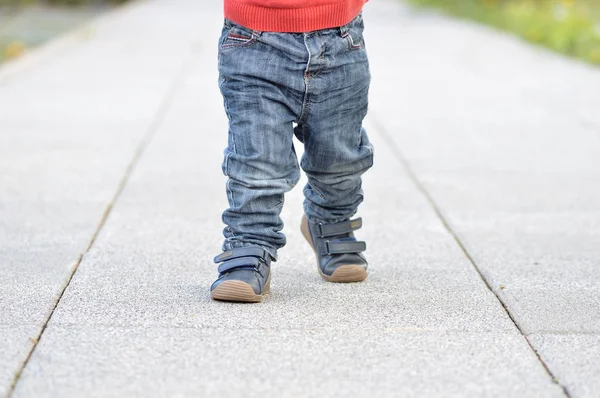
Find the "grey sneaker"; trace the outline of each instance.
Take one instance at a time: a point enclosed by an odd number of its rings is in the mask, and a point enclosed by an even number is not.
[[[221,254],[214,259],[215,263],[220,264],[218,268],[219,276],[217,280],[211,285],[211,298],[215,300],[237,302],[261,302],[265,294],[269,293],[270,289],[270,264],[273,259],[267,251],[260,247],[245,247],[234,249]]]
[[[366,250],[366,243],[356,240],[352,232],[362,227],[362,218],[342,222],[325,224],[310,222],[305,215],[302,220],[301,229],[304,236],[315,252],[319,273],[324,279],[330,282],[357,282],[365,280],[368,275],[367,269],[369,264],[362,253]]]

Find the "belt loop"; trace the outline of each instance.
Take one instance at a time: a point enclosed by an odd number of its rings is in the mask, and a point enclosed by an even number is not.
[[[348,34],[349,28],[348,24],[344,25],[339,27],[341,37],[346,37]]]

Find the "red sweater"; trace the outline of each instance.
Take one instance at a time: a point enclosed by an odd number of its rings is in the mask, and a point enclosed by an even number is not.
[[[351,21],[361,12],[363,5],[369,0],[224,0],[224,10],[226,18],[248,28],[261,31],[284,32],[305,32],[341,26]]]

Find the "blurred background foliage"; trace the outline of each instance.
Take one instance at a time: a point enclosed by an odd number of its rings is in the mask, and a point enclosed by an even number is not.
[[[539,44],[564,54],[576,57],[600,66],[600,0],[407,0],[413,4],[438,8],[453,15],[482,22],[516,34],[531,42]]]
[[[29,49],[67,31],[109,8],[126,1],[127,0],[0,0],[0,63],[19,56]]]
[[[545,46],[559,52],[585,60],[594,64],[600,65],[600,0],[406,0],[420,6],[435,7],[455,16],[476,20],[516,34],[531,42]],[[125,2],[127,0],[0,0],[0,61],[16,57],[27,50],[69,29],[112,6]]]
[[[29,6],[39,4],[59,5],[68,6],[93,5],[113,4],[117,4],[125,2],[127,0],[0,0],[0,7],[18,7]]]

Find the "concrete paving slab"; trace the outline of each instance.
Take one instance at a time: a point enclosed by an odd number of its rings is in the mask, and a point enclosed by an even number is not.
[[[367,396],[452,397],[562,397],[562,390],[550,381],[519,335],[498,333],[473,334],[436,332],[422,333],[399,328],[385,328],[375,331],[336,329],[285,330],[271,324],[264,324],[269,329],[259,330],[144,328],[110,328],[52,327],[47,332],[15,393],[15,397],[132,396],[146,396],[150,390],[154,396],[212,396],[216,397],[279,396],[331,397],[336,396],[361,397]]]
[[[7,389],[13,382],[15,374],[15,365],[24,363],[34,342],[32,339],[36,338],[38,334],[38,325],[22,325],[16,326],[0,325],[0,351],[2,354],[2,359],[0,362],[0,391]]]
[[[382,267],[373,271],[369,282],[357,286],[349,285],[332,286],[319,279],[312,261],[288,260],[274,268],[272,287],[274,293],[260,306],[241,306],[211,303],[208,296],[208,288],[215,277],[214,266],[207,261],[205,253],[191,252],[189,256],[178,253],[145,256],[116,253],[98,256],[86,262],[71,285],[52,321],[56,325],[107,325],[161,327],[176,326],[199,328],[225,327],[230,329],[273,327],[286,329],[299,328],[328,327],[359,330],[363,329],[376,330],[381,327],[454,330],[501,330],[514,331],[513,327],[496,305],[482,293],[478,284],[465,282],[465,275],[456,275],[450,271],[433,270],[420,272],[411,268],[415,261],[405,264],[406,271],[390,272]],[[100,268],[110,264],[110,270],[96,272],[90,268]]]
[[[537,331],[586,332],[598,332],[600,327],[600,285],[598,281],[598,261],[600,253],[597,243],[600,239],[598,218],[592,213],[579,212],[554,213],[530,213],[518,214],[514,212],[490,213],[486,216],[480,211],[469,213],[456,211],[451,213],[453,223],[458,226],[461,238],[488,281],[509,307],[524,333],[532,333]]]
[[[487,279],[507,305],[522,329],[527,333],[546,331],[598,332],[600,321],[600,292],[598,260],[600,256],[600,212],[598,208],[600,197],[595,175],[591,173],[551,173],[541,174],[523,173],[417,172],[426,188],[438,202]]]
[[[187,0],[158,0],[136,3],[103,20],[43,64],[28,63],[28,74],[0,73],[1,95],[14,101],[0,121],[14,132],[9,140],[19,152],[45,153],[58,143],[35,139],[51,128],[70,150],[52,152],[51,160],[72,156],[71,160],[52,162],[69,171],[67,183],[47,184],[52,168],[30,156],[24,164],[16,154],[0,165],[10,171],[9,188],[25,175],[25,192],[11,188],[7,207],[15,216],[4,221],[15,233],[0,235],[13,246],[22,263],[44,266],[37,254],[65,267],[64,260],[77,251],[62,235],[73,227],[76,243],[93,224],[90,220],[128,160],[184,63],[189,67],[156,135],[136,167],[91,251],[85,256],[18,385],[15,396],[147,395],[150,390],[161,396],[210,394],[218,396],[265,395],[271,388],[293,396],[564,396],[498,302],[401,167],[389,136],[406,155],[482,268],[488,281],[508,280],[504,289],[495,289],[530,332],[541,330],[545,317],[596,330],[588,316],[595,310],[592,256],[596,253],[589,234],[576,233],[582,225],[596,231],[596,191],[581,188],[595,182],[597,141],[588,126],[596,124],[597,74],[589,68],[531,48],[495,32],[428,13],[416,13],[391,0],[370,2],[365,13],[374,80],[369,128],[377,149],[377,166],[366,176],[367,201],[360,211],[366,226],[359,236],[368,241],[372,272],[368,282],[352,286],[327,284],[318,278],[311,253],[298,232],[302,183],[289,195],[283,215],[289,242],[274,270],[273,293],[262,305],[246,306],[209,302],[208,287],[217,272],[210,260],[220,249],[220,214],[226,204],[220,165],[227,129],[216,84],[216,45],[222,19],[220,4]],[[561,236],[579,240],[585,259],[565,281],[559,279],[568,258],[554,244],[544,261],[551,259],[550,273],[519,265],[538,258],[539,249]],[[587,354],[559,363],[560,351],[546,349],[543,359],[582,394],[595,386],[585,371],[579,379],[571,375]],[[20,279],[23,289],[38,289],[44,296],[41,306],[53,303],[49,290],[23,272]],[[75,222],[47,229],[31,227],[44,218],[51,227],[62,217],[45,218],[41,207]],[[15,309],[9,329],[42,317],[21,316]],[[517,235],[519,218],[509,216],[526,214],[533,226]],[[561,292],[556,300],[542,300],[554,290],[542,288],[544,279]],[[8,305],[19,307],[17,286],[8,290]],[[564,230],[551,222],[563,222],[573,213],[576,222]],[[74,193],[76,199],[69,200],[68,185],[91,187]],[[7,375],[19,368],[17,357],[11,354]],[[495,224],[512,238],[503,241],[495,236]],[[32,207],[32,225],[17,222]],[[562,317],[563,301],[578,309]],[[84,131],[92,138],[78,141],[73,130]],[[37,249],[24,256],[31,234]],[[126,144],[119,143],[117,129],[125,129]],[[487,176],[494,186],[472,185]],[[99,139],[104,128],[113,144]],[[24,339],[16,352],[26,352],[28,345]],[[562,132],[575,119],[568,139]],[[387,54],[396,54],[401,61],[390,63]],[[504,192],[514,192],[507,201],[497,197]],[[509,173],[523,176],[514,183]]]
[[[392,1],[379,1],[370,8],[372,15],[370,51],[397,54],[398,63],[373,57],[372,117],[385,129],[388,139],[401,153],[477,264],[488,282],[503,301],[518,324],[527,333],[548,332],[597,334],[600,320],[599,249],[600,153],[599,114],[592,109],[600,100],[600,71],[587,65],[555,55],[483,27],[449,19],[432,12],[418,12],[394,6]],[[568,370],[575,374],[590,354],[573,352],[568,366],[560,356],[569,344],[559,349],[540,348],[545,339],[532,338],[532,343],[558,378]],[[595,384],[588,367],[578,378],[567,377],[572,396],[584,396],[594,389]],[[376,40],[385,35],[394,40]],[[384,21],[396,19],[395,25]]]
[[[367,45],[372,53],[392,54],[398,62],[390,62],[390,58],[372,59],[373,73],[372,102],[377,113],[388,111],[395,116],[388,121],[407,121],[403,126],[411,130],[420,129],[429,121],[438,120],[439,124],[433,126],[434,132],[445,133],[447,118],[463,126],[485,119],[489,125],[503,124],[504,120],[525,119],[531,121],[571,121],[569,134],[577,136],[585,120],[589,124],[597,118],[596,104],[600,101],[600,81],[596,68],[525,43],[511,36],[474,23],[450,19],[435,12],[421,11],[399,6],[395,0],[382,0],[365,7],[365,16],[370,23],[367,27]],[[511,129],[518,129],[519,125],[511,125]],[[403,133],[402,139],[409,139]],[[525,102],[527,106],[519,106]]]
[[[336,333],[368,333],[376,335],[382,330],[457,331],[506,332],[506,336],[525,354],[524,367],[535,369],[537,390],[552,394],[557,391],[495,298],[489,291],[407,178],[389,151],[380,150],[380,167],[375,169],[367,181],[374,202],[360,210],[365,217],[384,220],[365,228],[364,237],[373,243],[372,275],[366,284],[333,286],[322,281],[315,271],[312,256],[297,230],[301,196],[300,186],[290,194],[284,218],[290,242],[274,270],[273,293],[260,307],[211,303],[208,297],[208,288],[215,276],[215,268],[210,259],[220,248],[220,214],[225,205],[224,178],[217,179],[226,135],[216,136],[215,131],[226,132],[226,123],[223,117],[220,102],[202,100],[209,89],[217,96],[214,71],[203,76],[194,71],[213,57],[200,53],[181,89],[156,136],[135,171],[93,249],[84,259],[51,322],[52,328],[63,330],[84,325],[88,331],[109,326],[156,328],[166,331],[175,326],[204,333],[217,328],[227,329],[230,341],[244,341],[247,332],[259,334],[275,330],[282,342],[291,339],[286,333],[297,333],[304,340],[314,329],[326,329]],[[360,391],[380,389],[386,395],[386,379],[376,380],[371,370]],[[18,395],[37,394],[36,383],[24,376]],[[494,381],[484,384],[503,386],[505,379],[490,366],[486,371]],[[400,221],[381,216],[404,203]],[[288,347],[290,358],[306,355],[305,345]],[[441,384],[432,393],[441,394],[443,384],[451,383],[444,375],[432,374]],[[324,389],[321,382],[314,384],[327,394],[339,381]],[[60,394],[68,396],[82,387],[71,390],[60,388]],[[320,350],[310,357],[325,360],[326,354]],[[229,347],[224,355],[232,355],[238,348],[214,341]],[[386,179],[390,172],[397,176],[391,186]],[[309,371],[310,365],[299,363],[301,372]],[[61,374],[72,373],[61,366],[55,368]],[[208,391],[219,393],[218,385],[210,385]],[[435,354],[422,343],[427,357]],[[115,388],[124,389],[122,382],[115,381]],[[286,358],[278,358],[277,363],[289,363]],[[121,366],[137,368],[129,361]],[[389,341],[380,345],[382,350],[395,339]],[[463,337],[469,340],[480,341],[479,337]],[[372,138],[377,141],[377,131],[373,129]],[[348,391],[357,388],[349,383]],[[34,357],[32,364],[42,362]],[[142,374],[142,379],[155,376]]]
[[[560,217],[570,215],[588,217],[595,222],[600,216],[600,189],[596,183],[600,178],[600,173],[593,172],[581,173],[556,173],[498,172],[481,172],[419,173],[420,178],[434,196],[444,198],[446,206],[456,211],[478,212],[482,215],[498,212],[519,215],[529,213]],[[581,226],[569,222],[563,223],[566,228]],[[558,223],[554,228],[559,228]]]
[[[530,340],[535,344],[536,349],[541,356],[549,365],[571,396],[589,398],[596,397],[600,389],[600,345],[600,337],[597,333],[593,334],[561,334],[545,333],[541,334],[537,333],[529,336]]]
[[[392,327],[411,327],[430,330],[516,330],[497,300],[485,286],[456,244],[402,171],[389,149],[381,148],[378,153],[381,164],[370,173],[368,194],[374,203],[366,202],[361,212],[366,218],[363,236],[372,246],[372,275],[367,283],[356,286],[331,286],[318,278],[311,251],[298,232],[302,197],[302,183],[289,195],[284,216],[290,243],[282,252],[280,261],[274,266],[273,294],[262,307],[216,306],[208,300],[208,289],[216,275],[212,257],[220,252],[222,224],[219,217],[226,205],[223,178],[215,179],[222,160],[222,150],[226,144],[226,122],[216,101],[201,112],[193,111],[199,97],[207,92],[189,90],[187,80],[182,85],[182,91],[190,94],[175,98],[162,126],[131,177],[125,190],[91,253],[86,257],[65,295],[52,321],[54,325],[110,325],[131,326],[148,325],[202,327],[259,328],[268,322],[285,329],[321,327],[364,329],[376,328],[379,323]],[[409,205],[404,211],[396,212],[398,197]],[[392,187],[386,179],[390,172],[396,176]],[[399,219],[384,216],[385,211],[394,213]],[[204,84],[216,81],[209,73]],[[207,61],[200,57],[193,68]],[[216,84],[212,84],[213,95],[218,95]],[[373,128],[372,137],[376,142],[378,132]],[[212,138],[220,130],[220,139]],[[212,130],[202,130],[208,123]]]
[[[35,335],[46,321],[81,254],[85,251],[139,144],[151,125],[184,63],[185,58],[192,53],[198,21],[176,6],[172,11],[152,2],[129,7],[93,23],[86,32],[76,32],[60,46],[50,44],[48,52],[43,47],[39,56],[31,54],[3,67],[0,72],[0,224],[0,305],[3,309],[0,325],[12,345],[10,350],[0,350],[0,361],[3,365],[0,383],[0,396],[8,391],[12,379],[22,366],[22,358],[32,345],[17,332],[22,325],[35,325]]]
[[[73,246],[59,251],[50,247],[46,248],[27,250],[1,250],[2,260],[0,267],[0,284],[2,288],[0,294],[0,308],[2,308],[2,316],[0,320],[0,325],[7,325],[16,326],[26,324],[37,324],[40,328],[52,311],[62,289],[66,283],[66,279],[72,270],[78,258],[78,252],[84,250]]]
[[[36,324],[38,332],[45,322],[80,255],[84,252],[122,176],[123,171],[134,151],[134,146],[128,146],[125,139],[121,147],[102,150],[91,137],[86,145],[66,150],[60,144],[60,130],[56,135],[58,143],[48,143],[44,152],[38,145],[0,146],[0,214],[0,305],[3,310],[0,324],[17,326],[25,324]],[[19,370],[22,360],[17,360],[7,351],[1,351],[0,362],[6,363],[6,367],[13,366],[13,374]],[[24,340],[21,345],[13,348],[22,355],[30,349],[31,344]],[[18,130],[3,129],[3,139],[23,132]],[[9,386],[3,377],[0,391],[6,391]],[[30,136],[34,143],[38,131]],[[13,344],[18,345],[20,340],[15,337]],[[102,141],[102,137],[96,135],[96,141]],[[84,156],[93,152],[93,156]],[[102,166],[99,173],[99,162]]]

